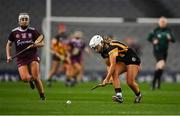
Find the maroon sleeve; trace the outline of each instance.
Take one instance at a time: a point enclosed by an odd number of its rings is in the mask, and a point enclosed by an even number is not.
[[[33,41],[35,41],[40,35],[40,33],[35,29],[33,32]]]
[[[9,35],[8,40],[12,42],[14,41],[14,38],[13,33],[12,31]]]

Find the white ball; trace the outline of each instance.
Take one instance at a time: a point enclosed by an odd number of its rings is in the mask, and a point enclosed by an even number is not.
[[[71,104],[71,102],[72,101],[68,100],[67,99],[66,104]]]

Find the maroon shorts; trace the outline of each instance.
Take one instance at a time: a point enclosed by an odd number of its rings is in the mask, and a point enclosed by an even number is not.
[[[80,57],[71,57],[71,60],[72,64],[79,63],[81,64],[82,60],[82,58]]]
[[[20,67],[24,65],[27,65],[34,61],[35,61],[39,62],[40,60],[41,59],[37,56],[33,56],[35,57],[21,59],[17,59],[17,66]]]

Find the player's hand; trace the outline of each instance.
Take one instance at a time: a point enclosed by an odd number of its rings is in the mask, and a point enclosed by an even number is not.
[[[28,47],[30,48],[34,48],[35,46],[35,44],[32,44]]]
[[[166,35],[168,41],[171,42],[171,35],[169,34]]]
[[[153,42],[154,46],[155,45],[159,43],[158,39],[154,39]]]
[[[105,78],[102,83],[103,86],[104,84],[104,86],[109,83],[109,80]]]
[[[166,35],[166,36],[168,40],[171,39],[171,35],[169,34]]]
[[[6,62],[9,63],[12,61],[12,57],[7,57],[7,58]]]

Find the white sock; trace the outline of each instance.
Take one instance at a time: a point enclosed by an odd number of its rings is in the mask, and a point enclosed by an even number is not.
[[[117,94],[116,92],[116,96],[118,96],[122,97],[122,93],[120,92],[118,92]]]

